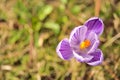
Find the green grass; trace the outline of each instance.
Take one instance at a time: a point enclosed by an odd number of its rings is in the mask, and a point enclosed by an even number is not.
[[[74,58],[68,61],[63,61],[65,60],[60,59],[56,53],[56,47],[60,40],[61,40],[66,37],[69,37],[69,35],[72,29],[77,26],[82,25],[85,21],[91,17],[93,17],[95,12],[94,7],[95,4],[93,0],[1,0],[0,3],[0,80],[119,80],[120,78],[120,23],[120,1],[118,0],[102,0],[101,5],[101,9],[99,15],[99,17],[103,20],[105,28],[103,33],[101,37],[100,38],[101,43],[99,47],[103,51],[104,55],[104,60],[102,64],[98,66],[94,67],[86,65],[85,63],[81,63],[75,60]]]

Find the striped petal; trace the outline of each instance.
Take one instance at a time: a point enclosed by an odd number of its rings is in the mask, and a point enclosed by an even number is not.
[[[87,53],[92,53],[93,52],[98,48],[99,44],[99,40],[97,35],[93,32],[92,32],[90,33],[89,33],[86,39],[89,40],[90,40],[90,46],[86,49]]]
[[[79,44],[84,40],[86,36],[87,28],[86,26],[78,26],[80,27],[76,27],[75,30],[74,28],[70,35],[70,40],[69,38],[70,45],[74,51],[79,50]]]
[[[104,27],[103,21],[101,19],[97,17],[92,17],[94,18],[90,18],[90,19],[86,21],[84,25],[87,26],[88,30],[88,32],[92,32],[91,31],[95,32],[98,36],[102,34]]]
[[[103,55],[102,51],[98,49],[99,50],[97,50],[89,55],[93,56],[93,57],[89,62],[88,60],[87,64],[92,66],[96,66],[102,63],[103,59]]]
[[[94,57],[92,56],[87,54],[81,53],[79,53],[73,52],[74,57],[80,62],[85,62],[89,61]]]
[[[65,38],[65,39],[62,40],[58,45],[56,49],[56,51],[58,55],[58,56],[64,60],[68,60],[72,58],[73,56],[73,54],[71,48],[69,44],[69,40]]]

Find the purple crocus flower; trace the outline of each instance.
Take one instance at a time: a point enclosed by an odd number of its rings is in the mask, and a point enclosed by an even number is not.
[[[102,34],[104,27],[104,25],[101,19],[97,17],[92,17],[94,18],[91,18],[85,22],[85,24],[81,26],[79,26],[73,29],[70,35],[70,38],[68,39],[66,38],[61,41],[58,45],[56,51],[59,57],[63,59],[64,60],[68,60],[72,58],[73,57],[77,59],[78,61],[87,63],[89,65],[95,66],[101,64],[103,60],[103,54],[101,50],[99,49],[98,48],[99,43],[100,43],[98,38],[100,38],[98,37]]]

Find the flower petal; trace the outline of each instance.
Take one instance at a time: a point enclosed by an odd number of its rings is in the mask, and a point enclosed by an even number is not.
[[[97,35],[101,35],[103,31],[104,27],[103,21],[99,18],[97,17],[92,17],[94,18],[90,18],[90,19],[86,21],[84,25],[88,27],[88,32],[94,31]]]
[[[69,40],[65,38],[65,39],[62,40],[58,45],[56,49],[56,51],[59,57],[63,59],[64,60],[69,60],[72,56],[73,58],[73,54],[71,48],[69,44]]]
[[[85,62],[89,61],[94,57],[92,56],[87,54],[81,53],[77,54],[79,53],[73,52],[74,57],[79,61],[81,62]]]
[[[101,64],[103,60],[103,55],[102,51],[98,49],[99,50],[97,50],[89,55],[93,56],[93,58],[88,62],[86,63],[93,66],[95,66]]]
[[[98,35],[97,37],[96,33],[92,32],[90,33],[89,34],[86,39],[89,40],[90,40],[90,46],[86,49],[87,53],[92,53],[93,52],[98,48],[99,42]]]
[[[80,42],[82,42],[85,38],[87,30],[87,27],[85,26],[81,26],[74,28],[70,35],[70,40],[69,38],[70,45],[74,51],[76,48],[76,51],[79,46]]]

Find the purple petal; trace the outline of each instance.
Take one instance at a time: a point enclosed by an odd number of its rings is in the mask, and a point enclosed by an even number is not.
[[[71,48],[69,44],[69,40],[65,38],[65,39],[62,40],[58,45],[56,49],[56,51],[59,57],[63,59],[64,60],[69,60],[72,56],[73,58],[73,54]]]
[[[79,61],[81,62],[85,62],[90,61],[93,57],[93,56],[83,53],[78,53],[80,54],[73,52],[74,57]]]
[[[99,43],[98,36],[93,32],[89,33],[89,34],[86,39],[89,40],[90,40],[90,46],[86,49],[87,53],[91,53],[95,51],[98,47]]]
[[[84,25],[88,27],[88,32],[94,31],[97,35],[101,35],[103,31],[104,27],[103,21],[99,18],[97,17],[92,17],[94,18],[90,18],[90,19],[86,21]]]
[[[87,27],[85,26],[80,26],[75,28],[73,28],[75,29],[71,32],[69,42],[70,42],[70,46],[71,46],[73,50],[77,50],[79,47],[80,42],[82,42],[85,38],[87,30]]]
[[[103,60],[103,55],[102,51],[98,49],[99,50],[97,50],[89,55],[93,56],[93,58],[88,62],[86,63],[93,66],[95,66],[101,64]]]

